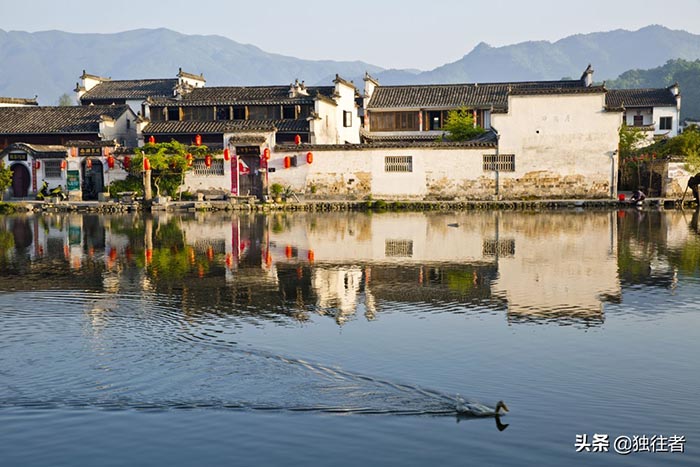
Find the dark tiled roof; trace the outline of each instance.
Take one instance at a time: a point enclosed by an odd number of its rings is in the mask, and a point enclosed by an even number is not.
[[[509,92],[551,92],[558,89],[585,89],[583,82],[579,80],[563,80],[559,81],[545,81],[502,83],[485,83],[434,85],[380,86],[375,89],[368,106],[369,109],[395,108],[452,108],[461,106],[486,108],[491,106],[505,108],[507,104],[507,97]]]
[[[333,96],[335,87],[307,87],[308,96],[289,97],[290,86],[252,86],[250,87],[208,87],[196,88],[184,95],[182,100],[157,98],[151,101],[151,106],[190,106],[213,105],[273,105],[296,104],[312,104],[317,94],[327,97]]]
[[[676,106],[676,99],[669,89],[661,88],[659,89],[610,89],[606,95],[606,105],[613,107],[623,107],[627,108],[634,107]]]
[[[1,152],[0,153],[0,157],[4,157],[5,154],[16,150],[27,151],[32,153],[34,157],[41,158],[48,158],[67,157],[67,147],[63,145],[44,145],[21,143],[12,143]]]
[[[142,132],[147,135],[156,134],[214,134],[247,131],[261,131],[296,132],[309,132],[309,122],[305,120],[221,120],[219,121],[159,121],[150,123]]]
[[[426,132],[418,133],[411,133],[403,135],[377,135],[361,130],[361,136],[364,143],[372,144],[395,143],[409,145],[415,143],[450,143],[450,141],[444,138],[445,133]],[[485,143],[495,143],[497,140],[495,133],[492,131],[486,131],[485,133],[464,143],[476,144]]]
[[[106,81],[97,85],[81,97],[81,102],[100,101],[108,100],[112,99],[116,100],[133,99],[145,99],[148,97],[168,97],[173,96],[174,89],[178,83],[178,79],[144,79],[140,80],[124,80]]]
[[[37,98],[22,98],[4,97],[0,97],[0,104],[23,105],[29,105],[38,106]]]
[[[69,106],[47,107],[42,106],[18,107],[0,107],[0,134],[56,134],[79,133],[98,133],[100,124],[103,115],[116,120],[125,112],[130,111],[128,106],[124,105],[114,106],[94,106]]]
[[[299,145],[285,144],[276,146],[274,151],[283,152],[301,151],[346,150],[367,150],[378,149],[401,148],[431,148],[454,149],[483,148],[495,148],[498,144],[494,141],[489,141],[474,140],[470,141],[459,142],[441,141],[432,141],[410,142],[403,141],[391,142],[382,142],[358,144],[339,144],[335,145],[317,144],[303,144]]]

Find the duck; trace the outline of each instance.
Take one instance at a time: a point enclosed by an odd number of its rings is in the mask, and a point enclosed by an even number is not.
[[[458,414],[470,415],[480,417],[495,416],[497,417],[502,415],[501,410],[505,412],[510,412],[504,401],[500,400],[497,403],[495,408],[490,407],[475,401],[468,402],[459,396],[457,396],[456,401],[457,403],[455,407]]]

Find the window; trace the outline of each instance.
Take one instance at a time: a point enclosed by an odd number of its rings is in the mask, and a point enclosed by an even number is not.
[[[249,106],[249,120],[277,120],[281,118],[281,110],[280,106],[274,105],[276,106]]]
[[[385,172],[391,172],[408,173],[412,172],[412,156],[385,156]]]
[[[216,108],[216,120],[230,120],[230,107],[226,106],[221,106]]]
[[[633,125],[636,126],[643,126],[643,116],[641,115],[635,115],[633,118]]]
[[[132,120],[128,119],[126,121],[126,129],[130,129],[131,127],[131,121]]]
[[[188,121],[209,121],[213,119],[214,112],[212,107],[183,107],[183,120]]]
[[[501,154],[497,155],[493,154],[485,154],[483,157],[483,170],[488,171],[511,172],[515,171],[515,155],[511,154]]]
[[[224,175],[224,163],[223,159],[212,159],[211,163],[211,167],[207,168],[204,159],[196,159],[193,164],[192,171],[193,175],[208,176],[219,176]]]
[[[58,179],[62,178],[61,164],[61,160],[45,160],[43,166],[44,164],[44,174],[45,178],[53,178]]]
[[[233,119],[236,120],[245,120],[246,118],[246,108],[243,106],[234,106],[233,109]]]
[[[344,127],[352,127],[352,112],[348,111],[343,111],[343,123]]]
[[[173,108],[167,108],[167,120],[170,121],[179,121],[180,119],[180,109],[177,107]]]
[[[296,117],[296,106],[290,105],[292,106],[283,106],[282,113],[282,118],[285,119],[295,119]]]
[[[672,123],[673,117],[661,117],[660,120],[660,130],[671,130],[672,128]]]
[[[403,240],[385,239],[385,256],[388,257],[409,257],[409,258],[413,256],[413,240]]]
[[[372,131],[415,131],[419,130],[418,123],[418,112],[372,112],[370,115],[370,127]]]

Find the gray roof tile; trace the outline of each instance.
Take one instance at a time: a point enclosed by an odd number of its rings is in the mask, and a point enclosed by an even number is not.
[[[289,86],[246,86],[244,87],[208,87],[196,88],[184,95],[181,100],[161,98],[155,98],[151,100],[151,105],[155,107],[160,106],[190,106],[213,105],[261,105],[312,104],[317,94],[327,97],[333,96],[335,87],[307,87],[309,96],[289,97]]]
[[[651,89],[610,89],[606,95],[606,105],[610,107],[623,107],[627,108],[636,107],[676,106],[676,98],[670,90],[665,88]]]
[[[124,105],[117,106],[64,106],[50,107],[40,106],[18,107],[0,107],[0,134],[57,134],[80,133],[98,133],[100,124],[103,115],[116,120],[125,112],[130,111],[128,106]]]
[[[173,96],[174,90],[178,83],[178,79],[143,79],[139,80],[114,80],[105,81],[97,85],[84,94],[81,98],[81,102],[86,103],[93,101],[119,100],[132,99],[145,99],[149,97],[168,97]]]
[[[309,131],[309,122],[305,120],[221,120],[217,121],[159,121],[150,123],[142,132],[147,135],[166,134],[210,134],[229,133],[247,131],[262,131],[297,132],[303,133]]]

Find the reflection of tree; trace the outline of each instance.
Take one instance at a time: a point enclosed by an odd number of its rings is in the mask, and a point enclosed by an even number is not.
[[[690,221],[689,226],[691,233],[686,243],[681,248],[669,250],[668,255],[669,261],[673,266],[677,267],[679,271],[688,275],[693,275],[697,276],[700,272],[700,231],[698,227],[698,221],[699,211],[696,209]]]
[[[0,225],[0,266],[2,269],[6,269],[9,259],[9,254],[10,250],[14,248],[14,237],[11,233],[4,229],[4,226]]]

